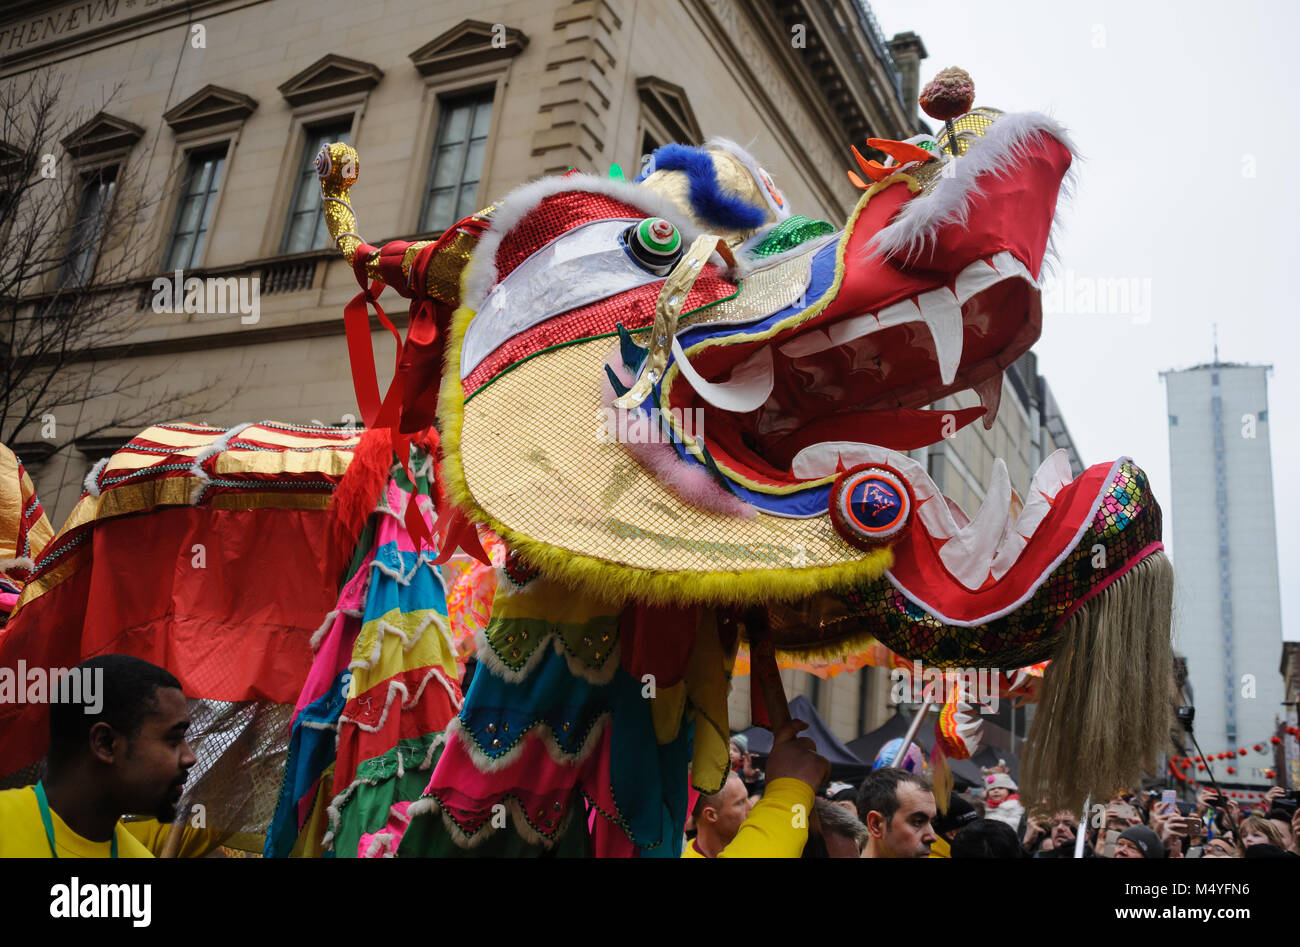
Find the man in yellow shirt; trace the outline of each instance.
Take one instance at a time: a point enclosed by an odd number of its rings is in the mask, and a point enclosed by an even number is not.
[[[50,705],[50,741],[46,777],[34,786],[0,792],[0,857],[151,857],[151,853],[125,829],[119,818],[123,813],[151,815],[166,824],[174,820],[187,773],[196,760],[184,738],[190,724],[184,693],[175,677],[155,665],[126,655],[104,655],[85,661],[71,673],[94,675],[96,699]]]
[[[773,749],[766,766],[766,784],[762,798],[746,816],[747,796],[743,781],[733,771],[719,793],[701,797],[696,807],[697,838],[684,847],[683,858],[800,857],[808,836],[808,826],[813,810],[815,789],[829,776],[829,762],[817,753],[814,742],[808,738],[796,738],[796,734],[808,725],[797,719],[775,733]]]

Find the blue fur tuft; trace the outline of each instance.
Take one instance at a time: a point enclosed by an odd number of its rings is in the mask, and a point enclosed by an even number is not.
[[[766,222],[767,209],[756,207],[737,196],[723,190],[717,178],[711,156],[702,149],[670,143],[656,150],[650,165],[654,170],[682,171],[687,175],[689,182],[689,197],[696,217],[704,223],[729,230],[753,230]],[[637,178],[638,183],[648,175],[644,174]]]

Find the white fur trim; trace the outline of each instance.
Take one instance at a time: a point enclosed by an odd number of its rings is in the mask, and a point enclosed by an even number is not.
[[[406,812],[412,817],[434,813],[441,815],[445,830],[459,848],[475,849],[499,830],[493,826],[490,818],[472,835],[467,835],[442,808],[436,797],[430,796],[413,803]],[[527,821],[521,803],[512,795],[508,794],[498,799],[497,803],[504,806],[518,835],[526,842],[549,849],[554,847],[555,842],[537,833]],[[582,809],[579,803],[566,807],[565,814],[556,830],[556,841],[565,834],[576,809]]]
[[[522,735],[511,749],[504,755],[495,759],[488,758],[478,747],[473,739],[465,737],[460,741],[477,769],[482,772],[495,772],[507,768],[516,762],[528,740],[537,739],[542,741],[552,759],[557,765],[574,766],[581,764],[593,752],[611,719],[612,712],[607,711],[597,716],[576,754],[570,755],[560,749],[550,725],[545,721],[539,721]],[[464,731],[457,716],[446,729],[448,741]]]
[[[341,615],[345,615],[358,618],[363,617],[362,611],[355,609],[334,609],[327,613],[321,625],[312,635],[309,641],[310,646],[313,651],[317,650],[322,640],[332,626],[335,620]]]
[[[208,459],[227,449],[229,443],[243,431],[258,422],[244,422],[229,429],[223,435],[199,452],[196,456],[190,470],[191,475],[197,479],[190,496],[190,505],[198,505],[211,481],[210,477],[203,469],[202,464]]]
[[[374,648],[368,658],[355,658],[348,665],[349,669],[369,669],[374,667],[380,659],[385,635],[393,635],[401,641],[404,653],[409,653],[422,636],[431,623],[444,627],[448,619],[430,608],[421,622],[409,635],[400,627],[384,619],[378,619],[376,625],[376,639]]]
[[[409,710],[415,706],[424,692],[431,677],[437,679],[451,695],[451,689],[443,678],[441,668],[431,667],[421,682],[414,696],[411,696],[405,684],[396,680],[389,681],[385,704],[378,722],[372,726],[362,723],[356,719],[340,714],[338,723],[340,730],[344,722],[349,723],[366,732],[373,733],[382,729],[392,705],[400,693],[403,699],[399,708]]]
[[[642,210],[646,216],[662,217],[676,226],[685,245],[689,245],[701,233],[668,198],[640,185],[621,180],[589,174],[574,174],[566,176],[549,176],[525,184],[508,193],[493,214],[488,229],[479,239],[463,278],[462,304],[477,312],[497,279],[495,256],[501,240],[544,199],[555,194],[570,191],[585,191],[603,194]],[[727,267],[716,254],[713,260],[723,271]]]
[[[100,490],[97,481],[101,473],[111,459],[111,456],[102,458],[94,464],[86,476],[83,485],[86,493],[93,497],[99,498],[100,494]]]
[[[6,573],[12,569],[24,569],[30,572],[35,569],[35,563],[31,557],[21,556],[22,557],[0,559],[0,572]]]
[[[1078,153],[1065,128],[1053,119],[1041,113],[1030,112],[1004,115],[991,125],[984,137],[972,139],[967,153],[956,160],[947,155],[946,161],[956,161],[951,177],[940,177],[931,193],[907,202],[894,221],[880,231],[869,243],[870,252],[909,259],[927,248],[935,240],[940,229],[949,224],[965,226],[974,200],[982,193],[978,179],[987,173],[1001,178],[1011,173],[1027,154],[1031,140],[1042,134],[1051,135],[1068,149],[1072,159],[1077,159]],[[1058,193],[1053,231],[1057,228],[1062,204],[1073,196],[1073,160]],[[1048,257],[1055,257],[1055,243],[1049,236]]]

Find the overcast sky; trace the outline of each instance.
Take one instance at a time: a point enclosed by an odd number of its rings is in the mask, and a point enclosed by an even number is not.
[[[976,105],[1047,112],[1067,126],[1085,159],[1079,168],[1079,188],[1058,238],[1061,277],[1130,278],[1150,295],[1131,306],[1137,315],[1045,313],[1043,335],[1034,349],[1086,465],[1129,454],[1147,471],[1168,518],[1170,481],[1165,388],[1157,373],[1212,360],[1212,325],[1217,322],[1220,360],[1274,365],[1268,386],[1284,638],[1300,641],[1300,491],[1290,488],[1300,470],[1300,306],[1293,280],[1300,286],[1300,90],[1295,63],[1295,39],[1300,33],[1300,5],[1290,0],[1239,0],[1233,3],[1094,0],[1086,4],[1003,0],[871,0],[886,37],[911,29],[920,35],[930,56],[921,65],[922,83],[950,64],[967,69],[976,84]],[[1177,562],[1177,523],[1172,524],[1174,557]]]

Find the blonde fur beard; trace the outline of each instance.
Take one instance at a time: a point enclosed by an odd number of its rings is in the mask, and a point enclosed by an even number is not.
[[[1151,772],[1169,740],[1174,697],[1171,634],[1173,571],[1167,555],[1156,551],[1071,617],[1044,677],[1042,695],[1027,740],[1022,763],[1021,796],[1029,806],[1045,799],[1054,808],[1078,812],[1087,797],[1104,801],[1122,787],[1136,787],[1144,773]]]

